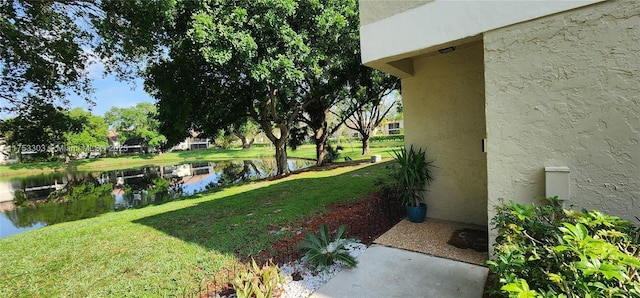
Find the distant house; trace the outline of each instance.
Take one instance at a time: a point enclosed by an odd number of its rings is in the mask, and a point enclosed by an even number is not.
[[[404,121],[402,120],[392,120],[381,123],[382,136],[383,135],[393,135],[402,134],[404,127]]]
[[[436,0],[397,1],[360,0],[362,60],[364,64],[401,78],[405,125],[405,143],[426,147],[436,165],[434,182],[426,194],[430,217],[487,225],[501,199],[527,203],[534,201],[534,197],[557,195],[576,208],[596,209],[636,222],[634,217],[640,214],[640,44],[640,1],[610,0],[538,1],[458,1]],[[495,238],[495,231],[490,231],[490,240]]]
[[[172,147],[169,151],[180,150],[188,150],[209,149],[211,142],[209,138],[199,138],[200,132],[190,131],[190,137],[185,138],[185,140],[176,145]]]
[[[384,120],[378,126],[373,129],[371,136],[383,135],[384,136],[389,135],[393,135],[402,134],[404,129],[404,120]],[[343,128],[335,132],[340,135],[345,135],[351,138],[362,138],[359,132],[343,125]]]
[[[150,149],[146,147],[145,148],[144,139],[140,137],[136,137],[128,139],[122,144],[118,139],[118,135],[117,131],[112,130],[108,132],[108,138],[109,148],[108,152],[112,154],[129,153],[140,153],[146,152]]]

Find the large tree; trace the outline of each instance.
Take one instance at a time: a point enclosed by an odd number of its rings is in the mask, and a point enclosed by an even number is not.
[[[237,123],[230,126],[225,129],[225,133],[233,135],[238,138],[241,142],[243,151],[250,149],[255,140],[255,136],[260,132],[260,128],[255,121],[251,118],[241,118]]]
[[[82,127],[82,121],[73,118],[69,116],[67,111],[50,103],[45,103],[39,100],[31,99],[24,104],[20,109],[16,117],[0,122],[0,134],[4,135],[7,145],[14,147],[22,159],[22,154],[28,152],[38,157],[45,157],[53,155],[55,153],[66,153],[66,139],[65,134],[69,132],[74,133],[81,131]]]
[[[252,117],[275,146],[279,174],[288,173],[286,145],[290,130],[297,122],[305,109],[314,99],[301,93],[310,86],[310,78],[322,83],[328,77],[324,72],[326,64],[333,63],[325,51],[329,44],[338,42],[333,31],[348,25],[346,14],[352,14],[356,7],[356,1],[277,0],[201,1],[179,1],[159,1],[153,6],[142,0],[142,9],[124,1],[103,1],[107,21],[99,26],[106,42],[103,48],[108,56],[120,56],[120,61],[134,60],[142,55],[147,57],[146,80],[145,87],[157,98],[162,131],[170,141],[180,139],[190,128],[210,135],[244,117]],[[107,9],[111,6],[119,9]]]
[[[76,108],[68,112],[69,117],[74,121],[81,124],[81,129],[78,131],[68,131],[63,134],[66,141],[67,148],[70,153],[75,153],[97,151],[102,151],[106,150],[108,143],[107,134],[108,136],[108,126],[102,117],[91,114],[81,108]]]
[[[318,166],[328,161],[328,140],[355,112],[379,99],[359,95],[356,91],[363,88],[386,89],[395,89],[400,80],[379,72],[375,74],[381,80],[366,80],[364,76],[373,75],[369,68],[360,64],[359,14],[356,1],[341,1],[329,7],[322,15],[327,20],[319,23],[325,26],[309,33],[311,39],[317,41],[311,49],[315,54],[324,57],[324,62],[319,65],[310,65],[304,70],[304,82],[298,94],[309,103],[300,115],[299,120],[306,127],[301,127],[292,138],[306,137],[306,131],[310,131],[310,136],[316,147],[316,158]],[[300,140],[291,140],[295,145]]]
[[[339,117],[330,122],[327,117],[330,110],[345,97],[348,86],[348,79],[356,73],[363,67],[360,63],[359,17],[357,1],[339,1],[326,6],[323,12],[318,16],[322,21],[318,22],[319,28],[308,33],[309,39],[315,41],[311,50],[313,54],[322,58],[321,64],[308,64],[302,70],[304,74],[304,82],[298,93],[303,99],[309,103],[305,108],[299,119],[311,133],[311,138],[316,146],[316,159],[319,166],[327,161],[327,142],[330,137],[344,121],[347,117]]]
[[[390,111],[395,108],[398,101],[394,100],[390,103],[386,103],[387,96],[397,89],[399,89],[399,79],[395,78],[376,70],[370,69],[362,69],[358,76],[351,78],[354,82],[350,91],[350,95],[341,105],[344,107],[341,109],[350,115],[345,123],[347,127],[360,133],[362,144],[362,155],[370,154],[369,141],[370,137],[374,130],[385,118]],[[354,112],[352,112],[353,107],[360,107]]]
[[[136,106],[124,108],[113,107],[105,113],[105,120],[109,127],[118,132],[118,140],[122,143],[132,139],[141,139],[144,146],[160,147],[166,143],[166,137],[159,133],[159,123],[156,118],[157,112],[156,107],[150,103],[143,102],[136,104]]]
[[[89,21],[102,16],[94,1],[42,1],[0,0],[0,111],[18,113],[18,109],[31,104],[36,100],[44,103],[64,104],[66,96],[71,92],[84,96],[88,100],[91,87],[86,68],[90,61],[91,51],[84,50],[90,48],[92,37]]]

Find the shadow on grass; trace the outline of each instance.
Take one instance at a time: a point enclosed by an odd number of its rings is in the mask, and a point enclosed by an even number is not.
[[[295,235],[301,224],[312,216],[322,214],[330,203],[355,201],[376,190],[374,183],[375,179],[386,175],[384,165],[374,165],[328,177],[313,177],[313,173],[307,176],[271,182],[266,186],[262,186],[258,183],[249,183],[238,187],[247,189],[236,194],[224,195],[223,193],[233,192],[233,189],[197,196],[212,196],[212,199],[193,206],[136,220],[135,223],[145,225],[187,242],[194,243],[207,249],[235,255],[243,259],[259,255],[270,248],[274,243],[288,235]]]

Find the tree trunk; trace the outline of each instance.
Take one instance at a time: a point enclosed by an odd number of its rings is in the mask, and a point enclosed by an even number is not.
[[[286,138],[282,137],[274,144],[276,152],[275,155],[277,166],[277,175],[282,176],[290,173],[288,165],[286,147]]]
[[[365,155],[370,155],[370,149],[369,142],[370,136],[368,135],[364,135],[363,133],[362,138],[362,154]]]
[[[251,145],[253,144],[254,140],[255,139],[251,139],[247,138],[247,136],[243,134],[238,132],[234,132],[235,136],[237,137],[241,140],[242,144],[242,150],[246,150],[251,149]]]
[[[316,165],[320,166],[321,165],[325,164],[327,161],[327,154],[328,156],[327,145],[326,140],[320,140],[316,139],[316,155],[317,161]]]

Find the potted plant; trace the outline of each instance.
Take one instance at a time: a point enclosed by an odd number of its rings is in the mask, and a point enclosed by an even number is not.
[[[415,149],[412,144],[410,149],[403,148],[393,152],[397,165],[393,174],[397,181],[399,194],[406,209],[407,216],[411,222],[423,222],[426,216],[427,208],[423,195],[428,185],[434,180],[430,169],[434,166],[432,161],[426,161],[426,151],[421,148]]]

